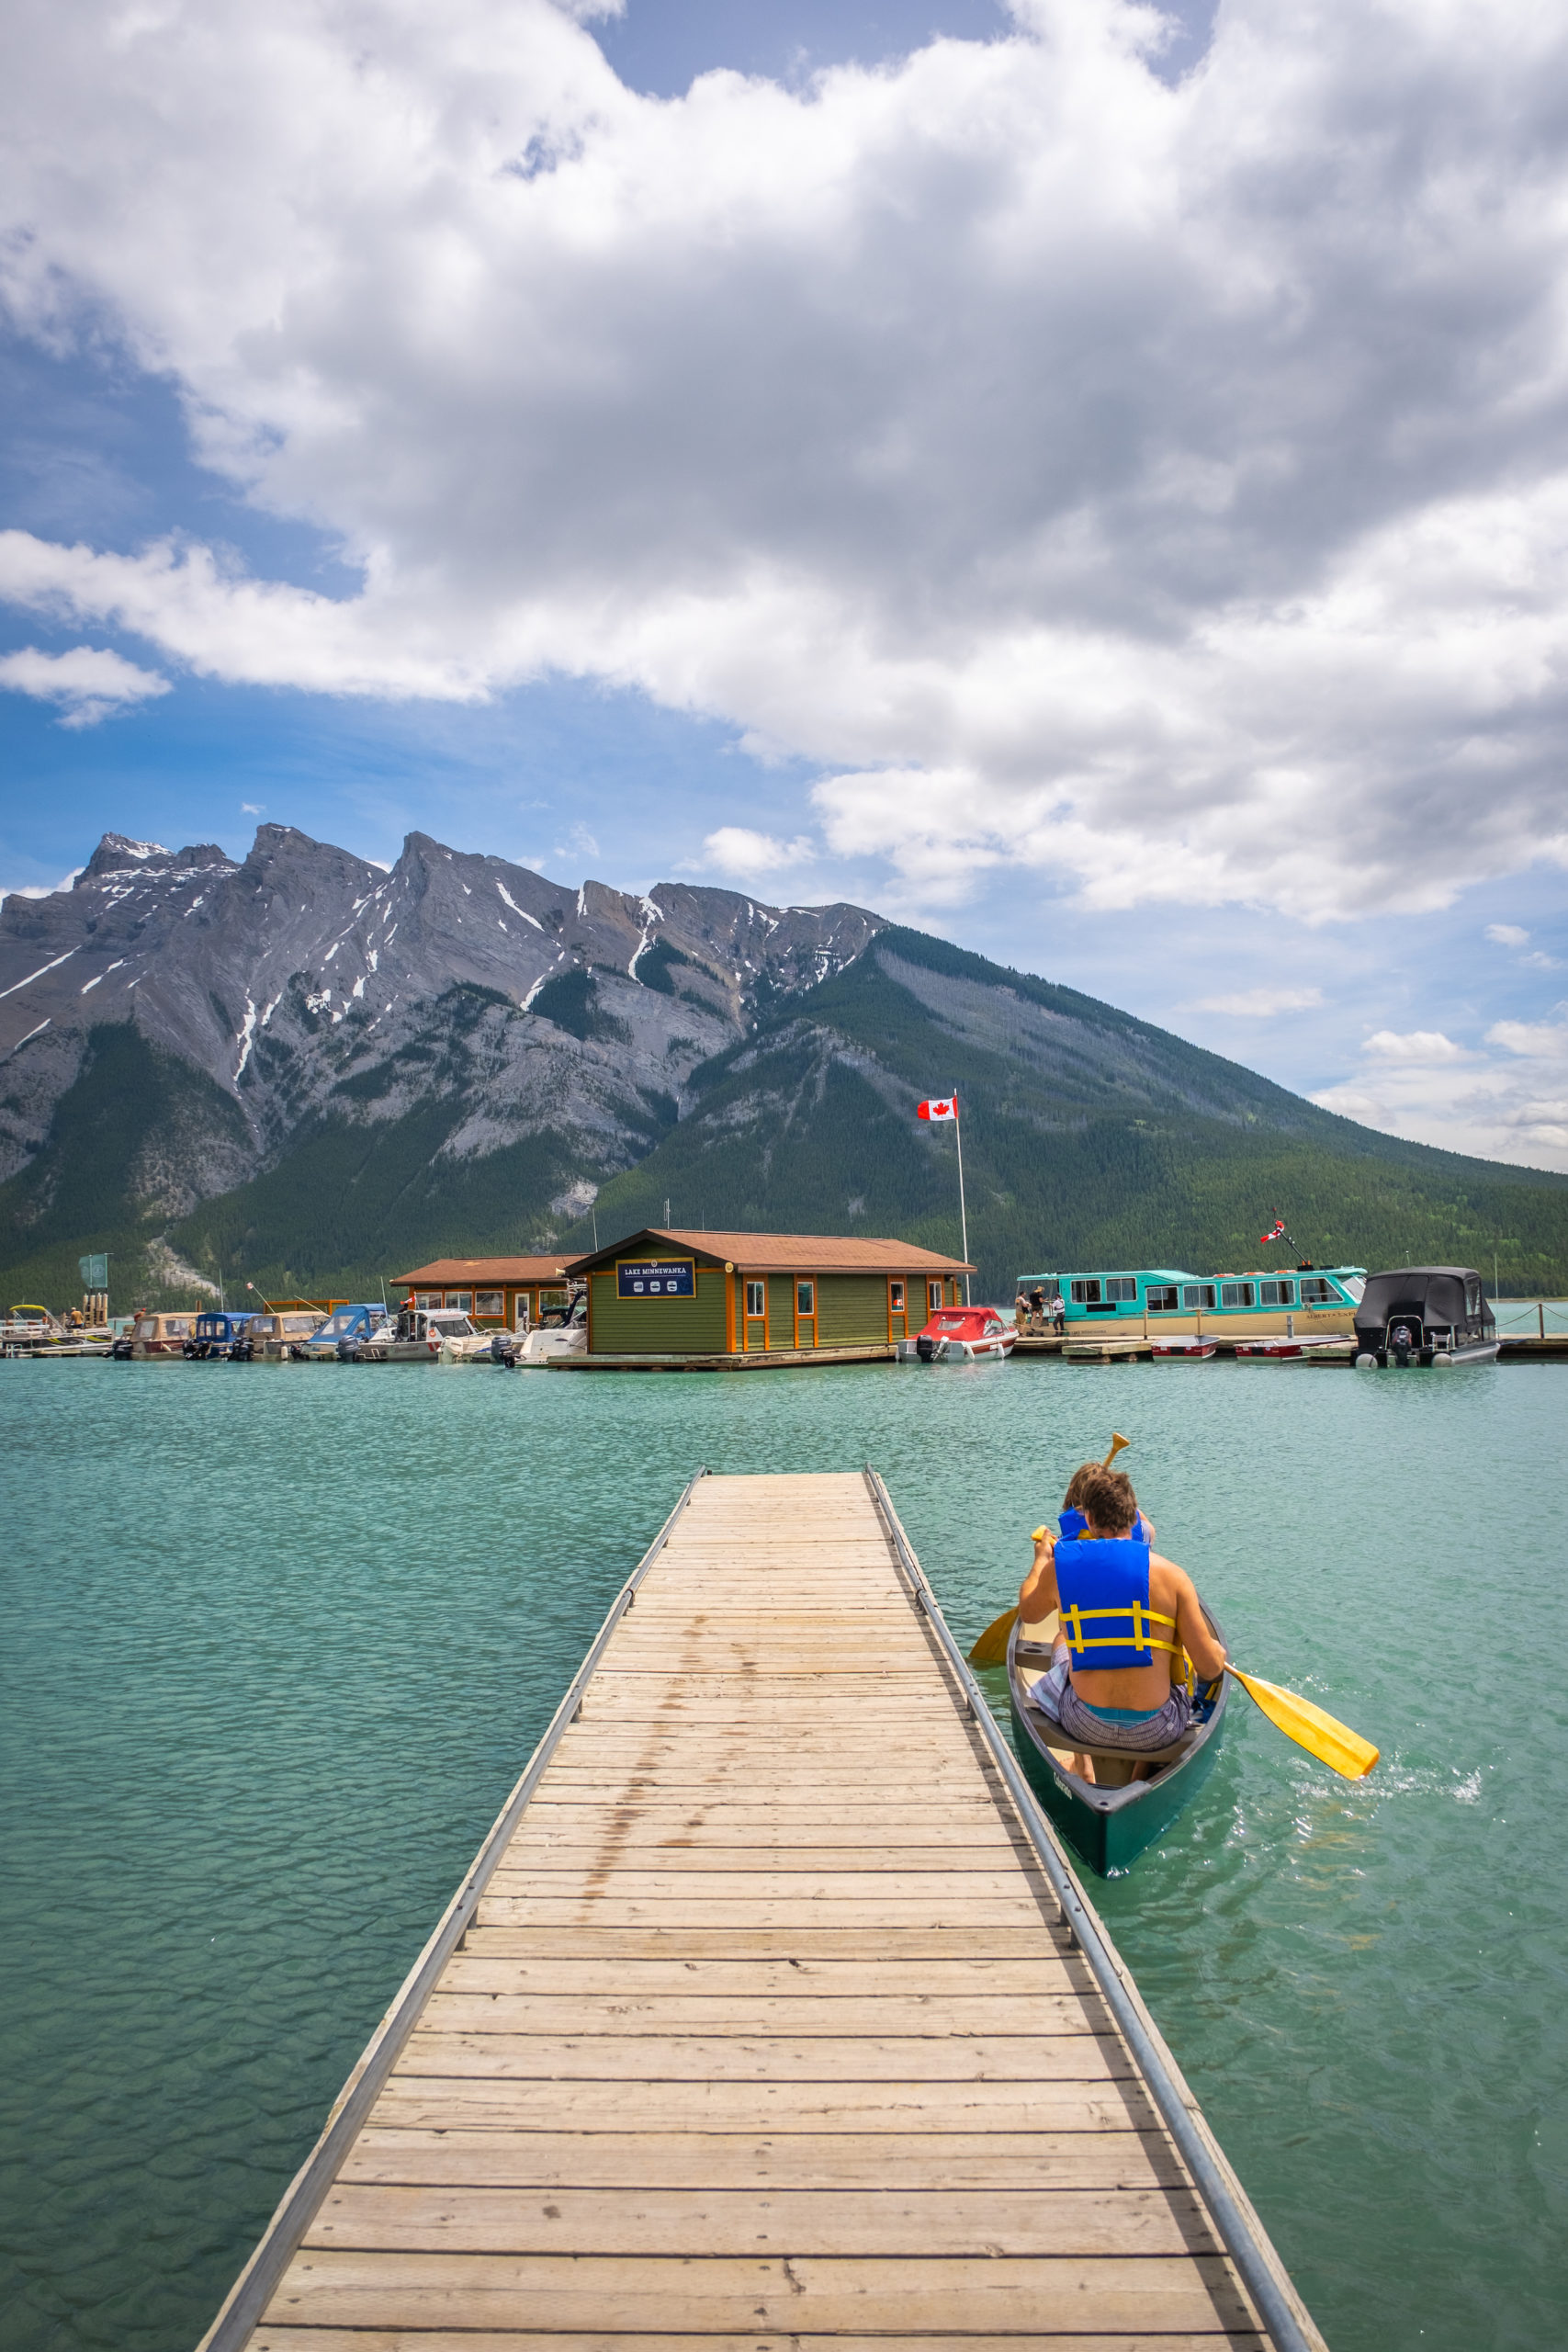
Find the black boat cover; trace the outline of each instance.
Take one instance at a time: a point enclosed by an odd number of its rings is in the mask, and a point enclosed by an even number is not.
[[[1402,1317],[1421,1325],[1448,1327],[1476,1338],[1495,1336],[1495,1323],[1478,1271],[1461,1267],[1427,1266],[1371,1273],[1353,1317],[1358,1337],[1379,1340],[1391,1323]]]

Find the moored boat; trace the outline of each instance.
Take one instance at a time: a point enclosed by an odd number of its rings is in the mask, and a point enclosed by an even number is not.
[[[1315,1359],[1348,1361],[1353,1351],[1353,1343],[1325,1337],[1302,1339],[1287,1337],[1236,1343],[1233,1351],[1238,1361],[1296,1363]]]
[[[1201,1277],[1175,1268],[1076,1272],[1019,1278],[1045,1294],[1045,1313],[1054,1314],[1067,1346],[1093,1339],[1140,1340],[1155,1345],[1179,1337],[1213,1339],[1226,1351],[1238,1343],[1270,1338],[1351,1338],[1366,1270],[1348,1266],[1321,1268],[1304,1261],[1295,1266]]]
[[[231,1313],[223,1309],[207,1309],[197,1316],[190,1334],[185,1341],[182,1352],[188,1361],[220,1360],[249,1361],[245,1346],[247,1329],[255,1318],[251,1312]]]
[[[1018,1336],[1014,1328],[1005,1323],[997,1307],[946,1307],[932,1315],[918,1335],[893,1342],[897,1361],[944,1363],[1003,1361],[1012,1352]]]
[[[1217,1341],[1210,1337],[1164,1337],[1152,1342],[1151,1354],[1155,1361],[1191,1360],[1196,1361],[1211,1361],[1217,1353]]]
[[[1142,1759],[1124,1751],[1090,1751],[1098,1779],[1091,1783],[1067,1770],[1067,1758],[1082,1750],[1030,1701],[1032,1685],[1049,1667],[1057,1622],[1055,1611],[1047,1619],[1026,1626],[1015,1622],[1008,1643],[1007,1669],[1014,1744],[1027,1779],[1043,1807],[1082,1860],[1102,1877],[1120,1874],[1168,1828],[1209,1776],[1223,1738],[1229,1679],[1223,1674],[1206,1689],[1190,1729],[1171,1747]],[[1134,1781],[1130,1772],[1139,1761],[1154,1762],[1152,1776]],[[1203,1612],[1217,1640],[1224,1641],[1223,1628],[1206,1606]]]
[[[468,1315],[459,1310],[403,1307],[392,1322],[386,1323],[355,1351],[355,1360],[363,1363],[473,1363],[488,1358],[491,1344],[491,1334],[477,1330]],[[326,1337],[325,1326],[317,1344]]]
[[[1417,1365],[1442,1367],[1496,1361],[1500,1345],[1491,1307],[1477,1270],[1452,1266],[1424,1266],[1381,1272],[1370,1276],[1355,1318],[1357,1369]]]
[[[185,1361],[186,1343],[190,1340],[197,1317],[195,1310],[177,1312],[155,1312],[144,1309],[138,1313],[130,1331],[126,1358],[132,1361],[164,1363]],[[121,1359],[122,1340],[116,1340],[112,1352],[117,1359]]]

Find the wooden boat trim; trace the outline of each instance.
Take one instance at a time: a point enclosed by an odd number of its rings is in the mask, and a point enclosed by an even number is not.
[[[1019,1815],[1060,1905],[1069,1938],[1077,1941],[1226,2251],[1279,2352],[1314,2352],[1314,2338],[1302,2324],[1303,2308],[1234,2170],[1203,2122],[1198,2104],[1134,1985],[1022,1772],[951,1631],[905,1534],[880,1476],[867,1464],[863,1476],[917,1608],[926,1618],[957,1679],[967,1711],[1017,1805]]]
[[[699,1467],[683,1490],[650,1546],[616,1597],[561,1702],[454,1897],[359,2060],[318,2141],[276,2208],[271,2222],[200,2344],[197,2352],[238,2352],[249,2340],[395,2064],[434,1985],[467,1928],[560,1737],[579,1713],[584,1690],[620,1620],[660,1555],[706,1470]]]

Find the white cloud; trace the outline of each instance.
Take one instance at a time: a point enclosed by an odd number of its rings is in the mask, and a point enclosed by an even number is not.
[[[265,804],[254,804],[247,802],[242,802],[241,807],[242,813],[260,818],[265,813]]]
[[[1367,1037],[1361,1051],[1373,1060],[1427,1065],[1467,1059],[1467,1049],[1440,1032],[1416,1031],[1403,1034],[1382,1029]]]
[[[1486,1032],[1485,1049],[1468,1049],[1438,1032],[1377,1033],[1364,1043],[1362,1069],[1353,1077],[1312,1096],[1321,1106],[1380,1129],[1460,1151],[1540,1168],[1568,1170],[1568,1023],[1499,1022]]]
[[[1548,1023],[1531,1023],[1505,1020],[1493,1024],[1486,1034],[1487,1042],[1500,1046],[1517,1057],[1568,1061],[1568,1025],[1558,1025]]]
[[[1217,995],[1197,1000],[1197,1009],[1220,1012],[1244,1018],[1270,1018],[1281,1012],[1321,1006],[1324,1001],[1321,989],[1312,987],[1304,989],[1277,989],[1260,988],[1239,993]]]
[[[707,867],[743,880],[755,878],[791,869],[811,861],[816,854],[813,843],[805,835],[787,842],[764,832],[740,827],[722,827],[705,837],[703,864]]]
[[[1308,918],[1445,905],[1464,883],[1568,854],[1560,786],[1568,724],[1568,477],[1558,438],[1568,367],[1561,300],[1568,210],[1568,18],[1523,0],[1472,12],[1417,0],[1295,11],[1226,0],[1206,62],[1172,89],[1145,62],[1161,20],[1120,0],[1017,0],[1012,39],[932,44],[893,70],[836,69],[795,91],[718,73],[671,103],[627,92],[572,15],[536,0],[253,5],[17,0],[0,118],[0,282],[23,326],[57,343],[116,321],[134,355],[180,384],[199,452],[267,509],[318,523],[365,584],[343,602],[243,574],[213,550],[168,537],[132,554],[0,536],[0,593],[28,610],[130,630],[203,676],[326,692],[473,700],[555,668],[732,719],[760,751],[818,763],[816,808],[830,848],[888,858],[912,895],[952,902],[1008,861],[1072,876],[1093,906],[1252,899]]]
[[[0,686],[62,706],[61,724],[68,728],[84,728],[150,698],[160,696],[170,691],[168,681],[129,662],[110,650],[78,646],[55,656],[30,646],[0,657]]]
[[[1528,945],[1530,935],[1529,931],[1517,925],[1503,923],[1495,923],[1485,927],[1484,936],[1494,944],[1513,948],[1522,948]]]
[[[82,868],[75,867],[69,870],[58,883],[39,885],[23,885],[0,888],[0,902],[11,896],[26,899],[44,899],[71,888]]]

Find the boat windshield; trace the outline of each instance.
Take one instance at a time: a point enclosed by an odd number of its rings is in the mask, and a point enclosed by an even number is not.
[[[334,1339],[344,1336],[357,1328],[369,1317],[369,1310],[362,1306],[344,1306],[336,1309],[316,1331],[316,1336],[322,1339]]]
[[[446,1338],[462,1338],[476,1336],[475,1328],[467,1315],[459,1311],[446,1310],[439,1313],[432,1312],[428,1318],[430,1329]]]

